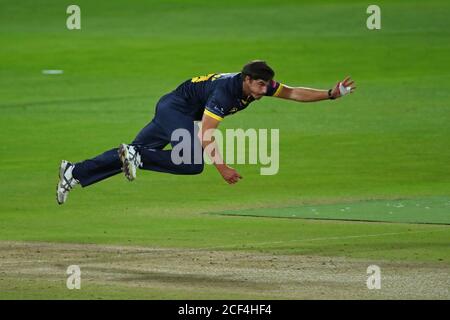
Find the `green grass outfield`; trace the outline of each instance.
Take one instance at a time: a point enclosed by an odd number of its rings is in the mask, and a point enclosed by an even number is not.
[[[81,31],[68,31],[65,25],[68,1],[0,1],[0,240],[133,245],[167,248],[217,248],[221,250],[243,250],[276,254],[326,256],[436,264],[450,267],[450,228],[444,225],[375,223],[213,215],[204,213],[243,210],[270,210],[272,215],[283,214],[276,208],[324,206],[353,206],[365,201],[444,199],[441,210],[403,209],[401,222],[448,222],[450,187],[450,41],[450,4],[446,1],[381,1],[382,30],[370,32],[366,27],[368,3],[357,1],[103,1],[76,1],[81,8]],[[234,165],[245,178],[235,186],[227,185],[212,166],[208,166],[202,175],[188,177],[142,171],[135,182],[127,183],[122,175],[85,189],[75,189],[64,206],[57,206],[54,193],[60,159],[79,161],[131,140],[152,117],[157,100],[187,78],[208,73],[238,71],[245,62],[256,58],[266,59],[276,70],[276,79],[289,85],[328,88],[348,74],[357,82],[357,93],[340,100],[305,105],[268,97],[222,122],[221,128],[278,128],[280,132],[280,170],[276,176],[261,176],[257,165]],[[38,280],[40,285],[11,280],[0,272],[0,298],[59,298],[63,290],[54,287],[52,281]],[[66,298],[184,298],[193,296],[185,292],[159,291],[150,295],[144,289],[131,292],[128,286],[109,294],[107,289],[94,286],[91,292],[82,291]],[[382,220],[378,212],[360,210],[357,220]],[[63,69],[62,75],[42,75],[43,69]]]

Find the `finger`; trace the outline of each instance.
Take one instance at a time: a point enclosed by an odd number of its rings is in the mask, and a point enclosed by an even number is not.
[[[351,86],[352,83],[353,85],[354,81],[350,79],[344,82],[343,83],[344,86],[346,87]]]
[[[348,76],[341,82],[345,85],[350,79],[351,81],[351,77],[349,76]]]
[[[354,81],[349,81],[351,82],[348,82],[344,85],[347,87],[352,86],[354,83]]]

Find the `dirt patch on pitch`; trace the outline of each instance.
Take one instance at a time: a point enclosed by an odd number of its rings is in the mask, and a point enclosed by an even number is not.
[[[146,288],[150,290],[176,290],[186,292],[184,299],[189,299],[199,293],[214,293],[214,298],[221,295],[251,297],[255,299],[449,299],[450,268],[449,264],[436,264],[372,261],[354,259],[296,255],[276,255],[254,252],[206,250],[202,249],[174,249],[139,247],[27,242],[0,242],[0,276],[27,279],[37,278],[41,280],[55,281],[61,278],[61,283],[65,284],[67,266],[78,265],[81,269],[83,282],[105,285]],[[368,276],[366,272],[368,265],[378,265],[381,269],[381,290],[369,290],[366,285]]]

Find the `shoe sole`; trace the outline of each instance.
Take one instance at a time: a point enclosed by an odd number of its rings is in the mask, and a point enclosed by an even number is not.
[[[125,144],[121,144],[118,151],[120,160],[121,160],[123,166],[122,167],[122,171],[124,172],[125,176],[129,181],[133,181],[135,178],[136,177],[131,174],[130,166],[130,162],[128,160],[128,150]]]
[[[64,173],[68,163],[66,160],[62,160],[61,165],[60,163],[59,174],[59,180],[56,186],[56,199],[58,204],[60,205],[64,204],[64,202],[60,202],[58,197],[58,193],[59,185],[60,184],[62,179],[63,179]]]

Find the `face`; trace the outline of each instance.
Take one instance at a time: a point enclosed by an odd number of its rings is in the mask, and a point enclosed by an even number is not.
[[[261,98],[266,94],[267,90],[267,86],[269,82],[260,79],[254,80],[247,76],[244,81],[244,87],[249,95],[251,95],[255,100],[259,100]]]

